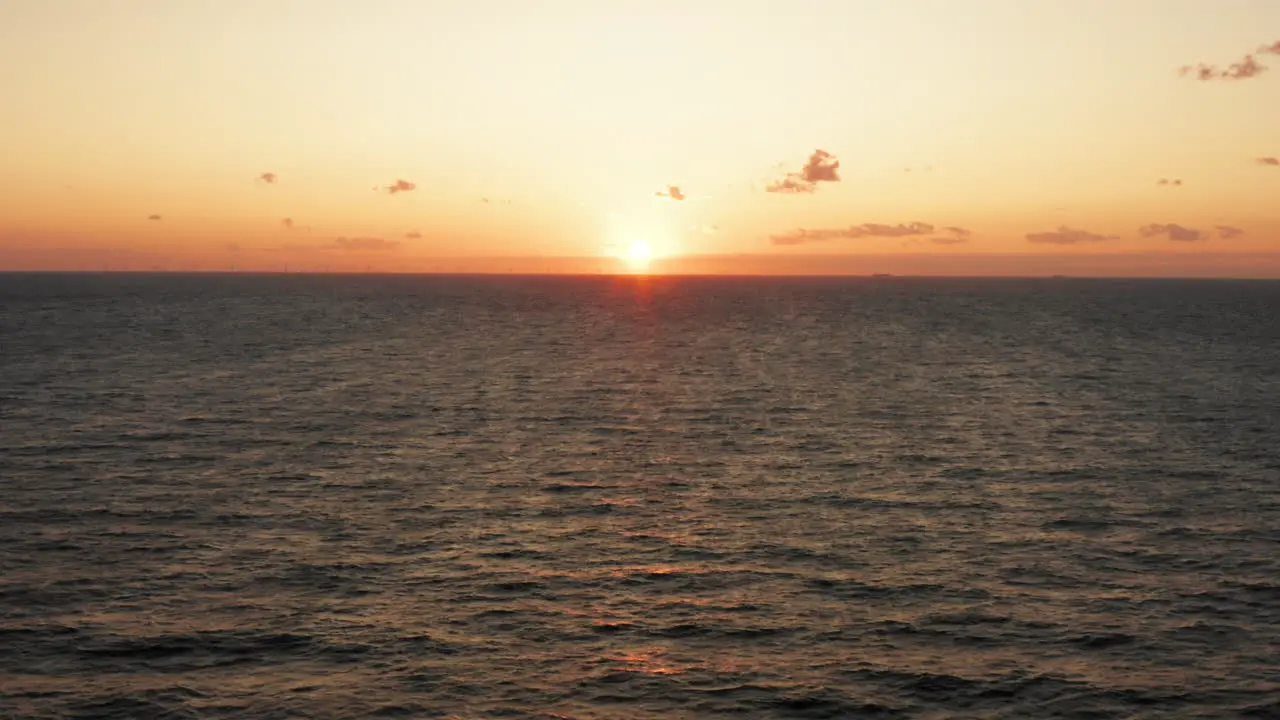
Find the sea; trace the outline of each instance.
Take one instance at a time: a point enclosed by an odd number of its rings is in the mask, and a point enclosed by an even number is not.
[[[729,718],[1280,718],[1280,282],[1089,279],[799,278],[0,273],[0,718],[491,718],[539,720]]]

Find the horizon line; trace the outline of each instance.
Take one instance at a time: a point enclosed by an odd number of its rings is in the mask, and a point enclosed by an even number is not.
[[[201,269],[178,270],[168,269],[97,270],[89,269],[0,269],[0,275],[172,275],[179,276],[202,275],[358,277],[442,277],[465,278],[488,277],[529,278],[608,278],[612,279],[629,278],[637,280],[671,278],[694,279],[824,279],[901,280],[1142,280],[1280,282],[1280,277],[1258,276],[1128,275],[1054,274],[987,275],[880,273],[704,273],[682,272],[535,272],[472,271],[468,272],[404,271],[245,270]]]

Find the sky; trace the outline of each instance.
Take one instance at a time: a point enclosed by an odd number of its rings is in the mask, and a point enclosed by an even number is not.
[[[571,267],[579,271],[786,269],[790,272],[921,270],[932,274],[1050,274],[1058,266],[1079,274],[1280,275],[1280,1],[1260,0],[540,0],[2,0],[0,9],[0,269],[441,270],[544,271]]]

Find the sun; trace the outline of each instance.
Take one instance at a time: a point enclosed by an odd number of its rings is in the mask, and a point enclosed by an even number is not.
[[[653,250],[650,244],[643,240],[636,240],[629,244],[626,248],[622,256],[628,267],[633,272],[643,272],[647,270],[654,256]]]

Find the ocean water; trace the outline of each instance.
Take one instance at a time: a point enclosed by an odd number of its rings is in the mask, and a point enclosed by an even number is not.
[[[1280,718],[1280,283],[1184,281],[109,275],[0,275],[0,718]]]

